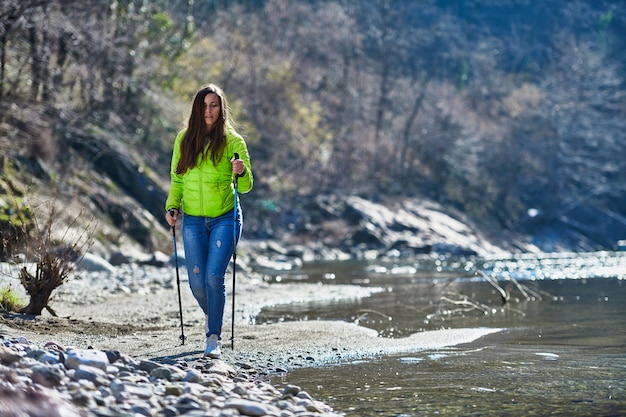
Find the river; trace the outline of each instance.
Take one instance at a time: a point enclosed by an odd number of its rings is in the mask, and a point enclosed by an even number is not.
[[[466,345],[402,355],[385,356],[344,364],[292,370],[272,381],[276,385],[295,384],[349,416],[482,416],[487,415],[510,416],[554,415],[563,416],[626,416],[626,252],[598,252],[516,256],[507,259],[489,258],[456,259],[423,257],[408,262],[399,258],[379,259],[371,261],[306,264],[301,270],[276,275],[274,280],[282,282],[298,281],[381,287],[385,290],[364,299],[337,302],[289,304],[264,309],[257,318],[257,324],[285,320],[341,320],[355,322],[378,331],[380,337],[403,337],[412,333],[444,328],[487,327],[505,329]],[[486,280],[491,278],[504,292]]]

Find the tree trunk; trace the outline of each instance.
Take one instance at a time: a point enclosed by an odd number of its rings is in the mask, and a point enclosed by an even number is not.
[[[54,290],[61,285],[71,269],[68,262],[51,253],[46,253],[41,261],[37,262],[36,274],[34,276],[24,267],[20,270],[19,275],[20,281],[30,297],[30,303],[19,312],[30,315],[40,315],[44,308],[48,308],[48,303],[51,295]]]

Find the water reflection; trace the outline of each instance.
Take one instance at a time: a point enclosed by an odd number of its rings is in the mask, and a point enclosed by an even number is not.
[[[330,367],[294,370],[275,382],[300,385],[313,395],[351,416],[389,415],[402,416],[427,415],[626,415],[626,285],[624,279],[626,268],[626,254],[601,252],[596,254],[557,254],[544,257],[525,255],[510,259],[476,259],[468,260],[420,259],[409,264],[414,270],[404,269],[397,260],[392,262],[324,264],[297,273],[310,281],[324,280],[324,274],[333,273],[332,283],[354,283],[384,287],[385,291],[354,302],[307,303],[279,306],[264,310],[257,319],[258,323],[280,320],[340,320],[351,321],[376,330],[384,337],[403,337],[411,333],[442,328],[485,327],[506,328],[504,332],[488,336],[468,345],[416,354],[385,357],[363,362]],[[513,293],[515,279],[545,295],[540,299],[528,300],[515,291],[511,301],[503,305],[500,295],[494,287],[473,273],[477,269],[496,277],[501,285]],[[489,307],[489,311],[445,302],[446,298],[457,300],[463,297]]]

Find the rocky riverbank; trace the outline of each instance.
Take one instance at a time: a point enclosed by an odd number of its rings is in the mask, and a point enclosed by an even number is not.
[[[92,266],[89,271],[82,271],[58,289],[50,303],[54,315],[47,311],[37,318],[6,314],[0,318],[2,390],[3,402],[13,408],[16,398],[21,406],[39,410],[27,415],[40,416],[41,406],[53,414],[55,407],[62,409],[56,415],[116,416],[297,415],[334,415],[342,413],[309,397],[305,388],[290,387],[278,390],[269,384],[271,376],[299,367],[311,367],[402,352],[408,352],[467,343],[496,329],[461,329],[419,333],[403,339],[378,338],[376,332],[353,323],[312,321],[279,323],[272,325],[254,325],[254,317],[264,306],[301,301],[360,298],[382,289],[345,285],[325,285],[298,283],[271,283],[261,274],[252,272],[242,264],[237,276],[234,350],[231,346],[232,298],[228,293],[224,324],[222,359],[212,361],[202,358],[204,318],[189,290],[184,267],[180,268],[183,327],[181,331],[174,269],[169,264],[165,267],[128,263],[100,269]],[[22,288],[5,268],[0,276],[0,287],[9,284],[18,292]],[[231,291],[230,273],[226,288]],[[179,338],[184,331],[185,343]]]
[[[108,351],[67,348],[53,340],[40,347],[23,337],[4,340],[0,349],[1,373],[0,394],[0,416],[62,417],[83,416],[222,416],[235,415],[258,416],[327,416],[340,415],[296,386],[290,385],[280,391],[258,377],[254,368],[245,364],[229,364],[221,360],[199,359],[193,363],[174,359],[158,361],[133,358],[118,351]]]

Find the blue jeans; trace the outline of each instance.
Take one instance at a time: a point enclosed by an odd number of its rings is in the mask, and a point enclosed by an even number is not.
[[[208,330],[207,337],[214,334],[221,338],[222,325],[226,298],[224,281],[229,262],[233,254],[235,240],[239,241],[243,221],[241,209],[238,204],[236,233],[234,229],[235,218],[233,210],[215,218],[184,215],[182,225],[182,232],[185,255],[185,261],[188,274],[190,288],[200,307],[208,317]]]

